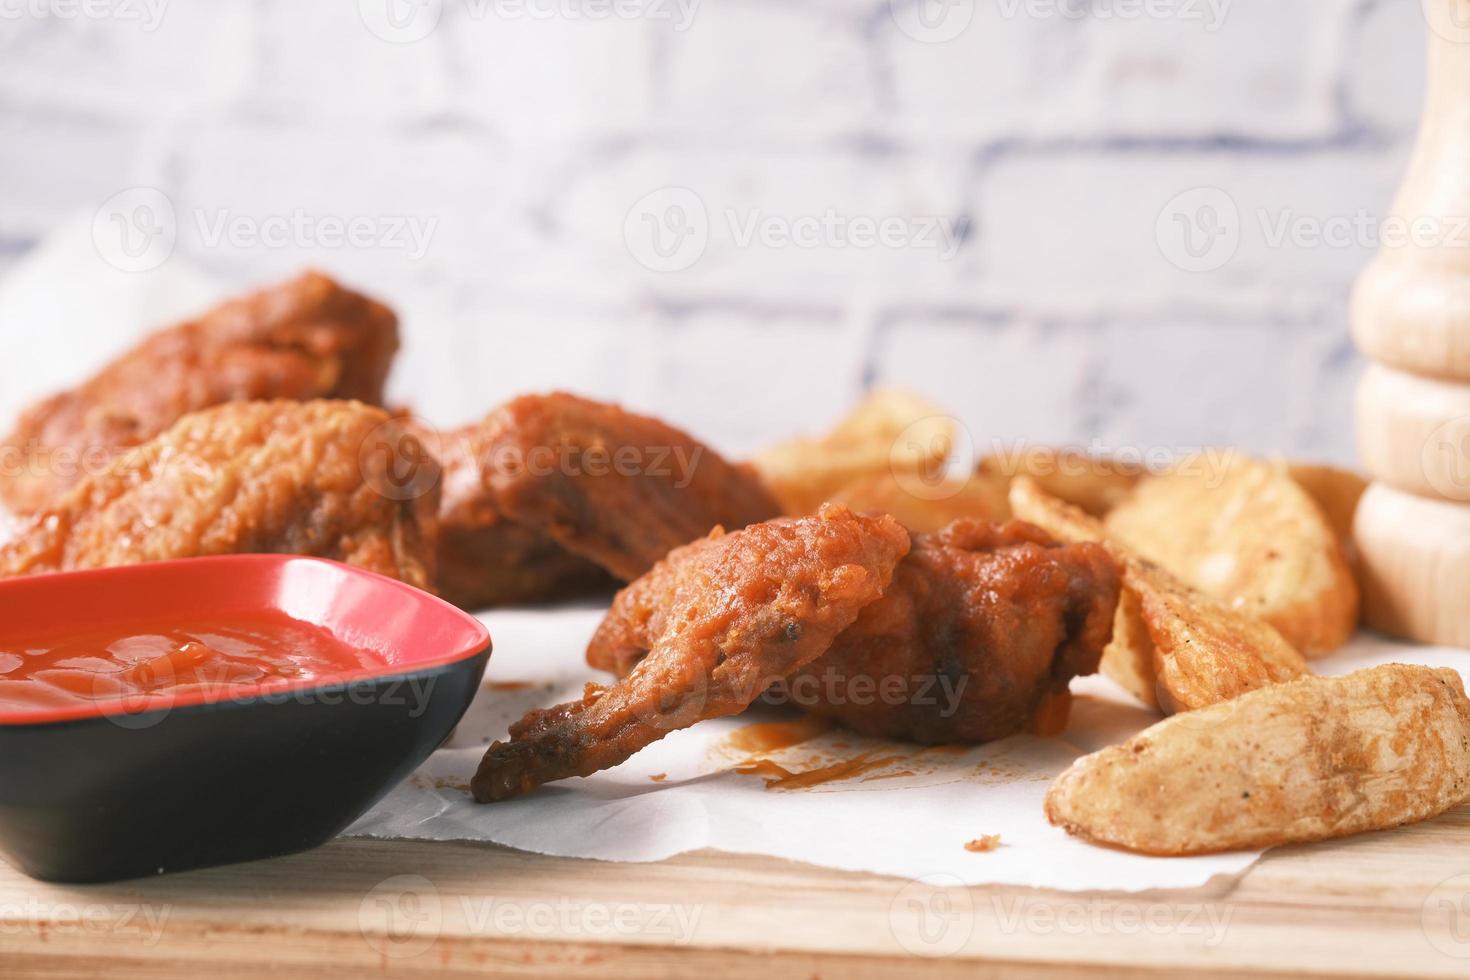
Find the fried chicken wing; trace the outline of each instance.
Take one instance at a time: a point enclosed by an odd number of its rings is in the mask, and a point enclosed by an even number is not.
[[[381,402],[383,385],[398,344],[396,316],[389,309],[318,274],[309,273],[289,282],[226,303],[196,319],[154,334],[76,388],[31,406],[0,447],[16,461],[0,484],[0,500],[19,513],[47,507],[87,473],[98,471],[122,450],[148,441],[189,413],[231,401],[284,398],[300,400],[327,398]]]
[[[843,507],[829,506],[813,517],[770,521],[728,534],[718,534],[674,551],[654,569],[649,581],[620,595],[610,615],[619,642],[647,651],[630,674],[610,688],[590,687],[583,700],[531,713],[511,728],[511,740],[490,746],[471,785],[478,802],[492,802],[524,793],[544,783],[612,767],[669,732],[707,718],[739,713],[776,681],[817,657],[889,586],[895,565],[909,548],[908,533],[890,516],[860,516]]]
[[[410,495],[394,492],[401,482],[390,450],[398,423],[381,410],[348,401],[233,402],[187,416],[160,436],[123,454],[103,471],[82,481],[53,507],[31,516],[0,550],[0,576],[122,565],[155,560],[235,553],[269,552],[308,555],[344,561],[428,589],[432,582],[438,473],[419,483],[423,490]]]
[[[471,611],[498,605],[542,602],[602,591],[612,592],[617,580],[594,562],[566,551],[540,528],[516,523],[501,513],[484,478],[480,427],[474,426],[438,438],[422,437],[436,443],[443,470],[443,491],[439,517],[438,583],[442,598]]]
[[[1058,731],[1065,721],[1066,693],[1071,677],[1094,673],[1110,637],[1120,590],[1120,571],[1103,546],[1092,544],[1061,545],[1033,525],[1017,522],[993,524],[965,518],[935,534],[915,535],[910,553],[897,567],[892,585],[839,636],[829,651],[786,679],[782,698],[866,735],[899,738],[928,744],[984,742],[1035,729],[1039,720]]]
[[[492,414],[483,425],[481,466],[497,510],[515,523],[541,531],[566,550],[595,562],[623,582],[643,575],[673,549],[704,536],[717,526],[733,530],[777,516],[781,509],[751,468],[730,463],[694,438],[655,419],[630,413],[616,406],[561,393],[518,397]]]

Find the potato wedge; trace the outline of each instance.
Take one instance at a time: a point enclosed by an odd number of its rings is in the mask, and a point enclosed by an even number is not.
[[[912,532],[935,533],[956,519],[969,518],[997,521],[1009,519],[1010,512],[1005,481],[998,478],[978,473],[969,479],[949,478],[934,484],[922,483],[919,493],[911,481],[919,479],[915,474],[902,479],[892,472],[884,472],[841,487],[829,499],[863,512],[879,512],[891,514]]]
[[[1198,591],[1124,545],[1110,539],[1103,522],[1046,493],[1026,476],[1012,481],[1010,500],[1015,517],[1034,523],[1065,541],[1103,541],[1123,568],[1124,599],[1120,603],[1113,641],[1104,653],[1101,670],[1140,699],[1169,713],[1201,708],[1237,697],[1249,691],[1296,678],[1307,672],[1303,658],[1269,624],[1229,608]]]
[[[1090,841],[1152,855],[1177,856],[1266,847],[1338,837],[1430,819],[1470,798],[1470,708],[1460,676],[1454,670],[1392,664],[1333,678],[1307,677],[1243,695],[1239,699],[1159,722],[1124,744],[1112,746],[1077,760],[1051,787],[1044,803],[1049,822]]]
[[[1118,460],[1088,455],[1080,450],[1048,447],[1034,447],[1014,452],[999,452],[980,461],[980,473],[1010,479],[1023,475],[1031,478],[1046,492],[1095,516],[1101,516],[1123,501],[1145,472],[1143,467]]]
[[[1288,473],[1316,503],[1336,535],[1345,544],[1351,541],[1352,529],[1357,506],[1368,486],[1368,480],[1358,473],[1327,465],[1292,462],[1287,464]]]
[[[800,438],[773,446],[750,461],[789,515],[803,515],[813,513],[846,485],[888,473],[938,475],[964,434],[956,420],[925,399],[903,390],[881,389],[873,392],[831,431],[821,438]]]
[[[1126,499],[1105,516],[1107,534],[1172,572],[1184,581],[1236,610],[1270,622],[1284,638],[1306,656],[1318,656],[1338,648],[1352,636],[1358,621],[1359,592],[1338,535],[1308,492],[1293,479],[1285,465],[1234,454],[1224,458],[1198,456],[1182,461],[1169,471],[1142,478]]]

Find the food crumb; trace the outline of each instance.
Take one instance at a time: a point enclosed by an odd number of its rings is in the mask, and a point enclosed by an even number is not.
[[[663,782],[667,777],[667,773],[650,774],[649,779],[654,782]]]
[[[1001,846],[1001,838],[999,834],[988,834],[969,841],[964,844],[964,849],[969,852],[980,853],[992,851]]]

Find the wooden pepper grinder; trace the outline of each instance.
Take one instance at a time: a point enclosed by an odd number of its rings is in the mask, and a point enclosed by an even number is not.
[[[1364,578],[1364,611],[1369,625],[1392,634],[1445,645],[1470,646],[1470,0],[1424,0],[1422,5],[1429,24],[1429,80],[1422,122],[1409,168],[1383,232],[1381,250],[1357,282],[1351,307],[1354,342],[1372,362],[1358,388],[1356,421],[1359,454],[1375,481],[1360,501],[1353,532]]]

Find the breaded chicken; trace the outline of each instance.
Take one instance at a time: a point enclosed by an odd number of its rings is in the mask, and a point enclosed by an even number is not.
[[[590,688],[582,700],[531,713],[511,728],[511,741],[495,743],[487,752],[471,785],[478,802],[491,802],[522,794],[553,780],[592,773],[620,763],[669,732],[705,719],[739,713],[775,682],[820,655],[890,583],[895,565],[909,549],[908,533],[890,516],[862,517],[843,507],[829,506],[813,517],[770,521],[674,550],[652,573],[661,588],[621,594],[609,617],[624,620],[621,641],[647,651],[630,674],[610,688]]]
[[[675,548],[707,535],[715,527],[733,530],[777,516],[781,509],[750,467],[731,464],[696,439],[655,419],[630,413],[616,406],[561,393],[518,397],[495,412],[481,426],[481,470],[498,512],[518,524],[541,531],[569,552],[589,559],[622,581],[637,579]]]
[[[122,565],[156,560],[236,553],[290,553],[341,560],[428,589],[432,582],[439,479],[433,472],[422,483],[423,491],[410,496],[398,493],[392,452],[399,424],[380,409],[345,401],[234,402],[189,415],[156,438],[123,454],[103,471],[82,481],[55,505],[28,518],[0,551],[0,576]]]
[[[309,272],[289,282],[226,303],[192,321],[153,334],[78,387],[31,406],[0,446],[13,462],[0,482],[0,500],[16,512],[29,512],[50,505],[86,474],[97,472],[124,449],[144,443],[192,412],[233,401],[263,399],[354,399],[373,404],[381,403],[384,382],[398,345],[396,316],[385,306],[340,286],[325,276]]]
[[[984,742],[1034,730],[1042,722],[1050,732],[1064,727],[1068,685],[1072,677],[1094,673],[1111,635],[1120,589],[1120,571],[1106,550],[1097,544],[1059,544],[1033,525],[959,520],[936,534],[918,535],[883,597],[864,609],[855,624],[840,635],[828,652],[788,678],[780,698],[864,734],[932,744]]]
[[[441,597],[467,610],[475,610],[500,605],[554,601],[599,591],[612,592],[618,581],[594,562],[566,551],[543,530],[514,522],[500,512],[484,477],[480,426],[472,426],[440,437],[422,436],[435,444],[443,470],[443,491],[439,517],[438,584]]]
[[[772,688],[771,700],[793,704],[864,734],[935,744],[984,742],[1035,729],[1039,723],[1058,729],[1065,720],[1066,694],[1071,677],[1094,673],[1110,637],[1120,590],[1120,570],[1104,548],[1096,544],[1061,545],[1033,525],[1017,522],[997,524],[965,518],[934,534],[917,534],[884,595],[866,608],[828,651]],[[644,620],[667,615],[658,598],[667,592],[665,564],[624,591],[589,645],[588,664],[624,676],[635,668],[644,652],[638,638]]]

